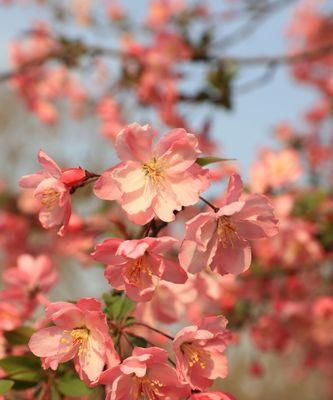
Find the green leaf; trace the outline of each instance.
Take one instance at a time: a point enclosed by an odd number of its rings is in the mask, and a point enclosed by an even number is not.
[[[49,400],[61,400],[61,396],[55,385],[52,385],[51,387],[51,391],[50,396],[51,394],[51,399]]]
[[[92,389],[88,388],[78,377],[72,377],[64,376],[62,379],[57,381],[56,384],[58,391],[65,396],[80,397],[88,395],[92,392]]]
[[[27,356],[9,356],[0,360],[0,367],[4,369],[10,377],[12,379],[15,381],[36,382],[40,381],[45,377],[45,373],[42,371],[40,359],[31,355]]]
[[[12,345],[24,345],[28,343],[32,334],[34,333],[34,329],[31,328],[31,327],[23,326],[13,331],[8,331],[4,333],[4,335],[7,341]]]
[[[131,337],[131,341],[135,348],[136,347],[144,347],[144,348],[148,347],[148,343],[145,338],[139,337]]]
[[[205,166],[213,163],[229,161],[235,161],[235,159],[222,158],[218,157],[210,156],[205,157],[197,158],[196,163],[200,165],[201,166]]]
[[[135,307],[135,303],[131,300],[125,295],[121,292],[115,292],[111,293],[107,293],[103,295],[103,299],[107,307],[105,311],[112,320],[125,320],[130,313]]]
[[[3,395],[10,390],[13,386],[14,385],[14,381],[10,380],[3,379],[1,380],[0,381],[0,395]]]

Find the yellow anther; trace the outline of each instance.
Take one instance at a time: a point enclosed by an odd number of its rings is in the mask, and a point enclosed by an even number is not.
[[[136,285],[140,282],[144,275],[152,276],[152,272],[150,268],[144,263],[142,258],[138,258],[135,262],[131,264],[125,269],[124,274],[127,278],[129,281],[129,283]]]
[[[227,216],[221,216],[217,221],[217,226],[216,230],[218,238],[223,247],[227,247],[229,246],[234,247],[234,241],[239,238],[239,236],[237,232],[235,227]]]
[[[60,193],[53,188],[48,188],[43,191],[41,195],[41,202],[44,207],[45,205],[46,210],[51,211],[53,210],[58,203],[60,195]]]
[[[205,350],[201,347],[194,344],[192,343],[186,342],[181,345],[181,350],[187,360],[189,367],[191,368],[197,364],[198,365],[203,369],[206,368],[207,362],[210,358],[210,352],[209,352]]]
[[[159,380],[150,378],[146,376],[147,377],[140,378],[136,377],[137,382],[136,380],[137,385],[133,385],[137,388],[136,394],[138,399],[153,400],[157,400],[161,398],[160,388],[164,386]]]
[[[74,346],[78,346],[78,353],[79,355],[87,351],[87,344],[89,337],[89,333],[88,329],[84,328],[76,328],[69,332],[71,333],[73,344]]]
[[[164,178],[164,169],[162,160],[159,160],[154,157],[148,162],[144,164],[143,165],[143,170],[146,176],[150,178],[154,184],[156,184],[160,182],[160,180]]]

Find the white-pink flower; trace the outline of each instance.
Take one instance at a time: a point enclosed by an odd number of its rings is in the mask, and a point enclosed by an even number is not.
[[[29,293],[34,293],[35,291],[48,292],[54,285],[57,281],[58,275],[55,270],[49,257],[45,255],[40,255],[35,258],[28,254],[21,254],[17,260],[17,267],[8,269],[4,272],[3,277],[4,282],[9,286],[18,287],[25,290]]]
[[[104,172],[95,185],[95,194],[100,198],[108,200],[117,200],[128,215],[129,219],[138,224],[145,224],[156,216],[164,221],[169,222],[175,219],[174,211],[181,210],[182,206],[189,206],[194,204],[198,201],[200,193],[210,185],[209,172],[198,165],[196,161],[200,153],[197,138],[183,129],[177,129],[170,132],[166,135],[153,147],[153,139],[155,134],[149,125],[141,126],[135,123],[124,128],[117,136],[115,142],[115,147],[121,162],[113,168]]]
[[[81,378],[88,384],[96,383],[106,364],[110,367],[117,365],[119,362],[119,358],[115,351],[112,340],[110,336],[105,314],[102,311],[101,303],[95,299],[91,298],[82,298],[75,304],[63,302],[50,303],[46,310],[46,322],[51,322],[55,325],[43,328],[32,335],[29,343],[29,347],[33,354],[42,358],[43,368],[50,368],[56,371],[58,364],[74,359],[74,365]]]
[[[95,259],[106,264],[105,276],[111,285],[118,290],[124,290],[128,296],[135,301],[147,301],[151,299],[160,280],[163,280],[175,283],[184,283],[187,279],[187,274],[178,263],[164,256],[164,254],[172,249],[177,240],[171,237],[164,236],[156,238],[148,237],[136,240],[123,240],[115,238],[109,239],[96,246],[95,252],[92,254]]]
[[[99,382],[108,385],[110,389],[105,400],[136,400],[140,399],[155,400],[161,399],[176,400],[186,398],[190,392],[189,387],[179,382],[175,369],[167,363],[168,359],[168,353],[163,349],[156,347],[144,348],[136,347],[133,351],[132,356],[125,359],[121,365],[114,367],[103,372]]]
[[[228,370],[226,358],[224,352],[231,339],[231,333],[226,329],[227,321],[223,316],[218,317],[206,317],[197,325],[189,326],[182,329],[175,337],[173,344],[173,349],[175,354],[177,371],[181,382],[189,384],[192,389],[204,390],[212,385],[214,379],[219,378],[226,378]]]
[[[219,204],[221,208],[216,211],[212,210],[199,214],[186,223],[186,234],[179,255],[180,265],[190,273],[197,273],[208,267],[222,274],[230,273],[238,274],[249,268],[251,261],[251,249],[249,240],[271,237],[277,233],[277,221],[274,216],[273,210],[266,197],[259,195],[249,195],[242,201],[240,197],[243,189],[241,178],[235,173],[230,179],[226,195]]]
[[[44,151],[40,150],[38,154],[38,161],[44,169],[36,173],[24,176],[19,181],[21,187],[26,188],[34,188],[34,197],[39,200],[41,207],[39,214],[39,220],[44,228],[51,228],[56,226],[60,226],[58,234],[63,236],[67,228],[71,213],[70,189],[76,184],[82,181],[85,177],[85,171],[80,168],[74,168],[62,170],[55,162],[52,158],[47,155]]]

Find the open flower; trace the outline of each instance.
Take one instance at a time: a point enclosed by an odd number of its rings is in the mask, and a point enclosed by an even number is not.
[[[268,149],[264,149],[261,153],[258,159],[251,167],[249,181],[251,189],[256,192],[262,193],[272,188],[274,189],[283,187],[285,185],[289,185],[299,179],[302,174],[302,169],[299,156],[296,150],[290,149],[284,149],[278,152],[274,152]]]
[[[81,378],[88,384],[92,384],[97,381],[106,364],[113,366],[119,363],[119,359],[114,349],[113,343],[108,333],[108,328],[105,315],[102,311],[100,302],[92,298],[82,298],[75,304],[64,302],[51,303],[46,309],[46,321],[54,323],[54,326],[43,328],[32,335],[29,344],[30,350],[37,356],[42,358],[44,368],[50,368],[56,371],[58,364],[74,359],[75,367]]]
[[[23,254],[18,257],[17,262],[17,267],[13,268],[10,268],[4,272],[3,277],[4,282],[9,286],[19,287],[24,289],[31,294],[36,291],[47,292],[51,289],[58,279],[58,276],[49,257],[45,255],[41,255],[35,258],[28,254]]]
[[[115,238],[106,240],[102,243],[96,246],[95,252],[92,254],[95,259],[108,265],[105,271],[105,276],[111,285],[118,290],[124,290],[128,296],[135,301],[147,301],[151,299],[160,279],[175,283],[184,283],[187,278],[186,272],[175,262],[163,256],[164,253],[171,250],[177,240],[171,237],[159,237],[157,238],[148,237],[138,240],[123,240]]]
[[[227,321],[223,316],[218,317],[206,317],[199,324],[183,328],[176,336],[173,343],[173,347],[176,359],[176,365],[178,374],[181,382],[189,384],[192,389],[204,390],[212,385],[214,379],[219,378],[225,378],[228,372],[227,365],[227,360],[223,353],[227,346],[231,340],[231,333],[226,329]]]
[[[181,384],[178,379],[177,374],[174,368],[167,364],[168,354],[165,350],[156,347],[146,348],[136,347],[133,351],[132,356],[124,360],[121,365],[115,367],[103,372],[99,381],[102,384],[110,385],[110,390],[107,395],[106,400],[138,400],[143,398],[148,399],[174,399],[174,400],[182,398],[188,395],[189,391],[188,387]]]
[[[100,198],[108,200],[117,200],[128,215],[129,219],[138,224],[145,224],[156,216],[164,221],[169,222],[175,219],[174,210],[181,210],[182,206],[189,206],[195,204],[199,198],[199,194],[209,186],[209,172],[195,163],[200,153],[197,137],[181,129],[177,129],[170,132],[161,139],[153,149],[154,132],[149,125],[141,126],[135,123],[124,128],[116,137],[115,146],[118,155],[122,162],[113,168],[104,172],[95,185],[95,194]]]
[[[80,168],[74,168],[61,170],[54,160],[47,155],[44,151],[40,150],[38,154],[38,161],[44,169],[34,174],[23,176],[20,180],[20,186],[24,188],[34,188],[34,197],[39,200],[41,208],[39,214],[39,219],[43,227],[47,229],[56,226],[61,226],[57,234],[64,235],[68,224],[71,212],[70,189],[76,184],[82,181],[85,177],[85,171]]]
[[[244,201],[240,199],[242,188],[242,182],[240,176],[236,174],[231,176],[226,194],[221,202],[221,208],[216,211],[211,210],[199,214],[186,223],[186,234],[180,250],[179,259],[182,267],[191,273],[196,273],[208,267],[222,274],[230,273],[238,274],[249,268],[251,261],[251,249],[249,240],[271,237],[277,233],[277,221],[274,216],[273,210],[266,197],[259,195],[248,195]]]

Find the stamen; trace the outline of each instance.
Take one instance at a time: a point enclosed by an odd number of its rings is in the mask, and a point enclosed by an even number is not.
[[[160,389],[165,386],[157,379],[154,379],[147,377],[140,378],[136,377],[136,383],[138,384],[133,386],[138,388],[137,393],[137,398],[139,399],[152,400],[156,400],[161,398],[162,394],[160,391]]]
[[[70,334],[72,339],[72,340],[64,338],[64,336],[61,340],[61,343],[69,345],[71,344],[76,347],[78,347],[78,355],[80,355],[85,352],[87,351],[87,344],[89,337],[89,330],[85,328],[76,328],[70,331],[66,330],[64,330],[64,334]]]
[[[187,360],[189,367],[192,367],[197,364],[203,369],[206,368],[207,363],[210,358],[210,352],[209,352],[198,346],[192,343],[186,342],[181,345],[181,350]]]
[[[221,216],[217,221],[217,226],[216,230],[219,240],[222,244],[223,247],[227,247],[230,245],[232,246],[230,247],[234,247],[234,243],[239,237],[235,227],[227,216]]]
[[[45,205],[45,207],[47,211],[51,211],[54,209],[58,202],[59,201],[60,193],[53,188],[48,188],[43,191],[41,195],[41,202],[44,207]]]
[[[164,177],[164,172],[163,163],[155,157],[153,157],[150,161],[144,164],[143,165],[143,170],[146,176],[152,180],[154,184],[158,184]]]
[[[128,279],[129,283],[137,286],[142,279],[143,275],[147,275],[151,277],[153,275],[151,270],[143,261],[142,257],[141,257],[127,267],[126,268],[124,272],[124,276]]]

